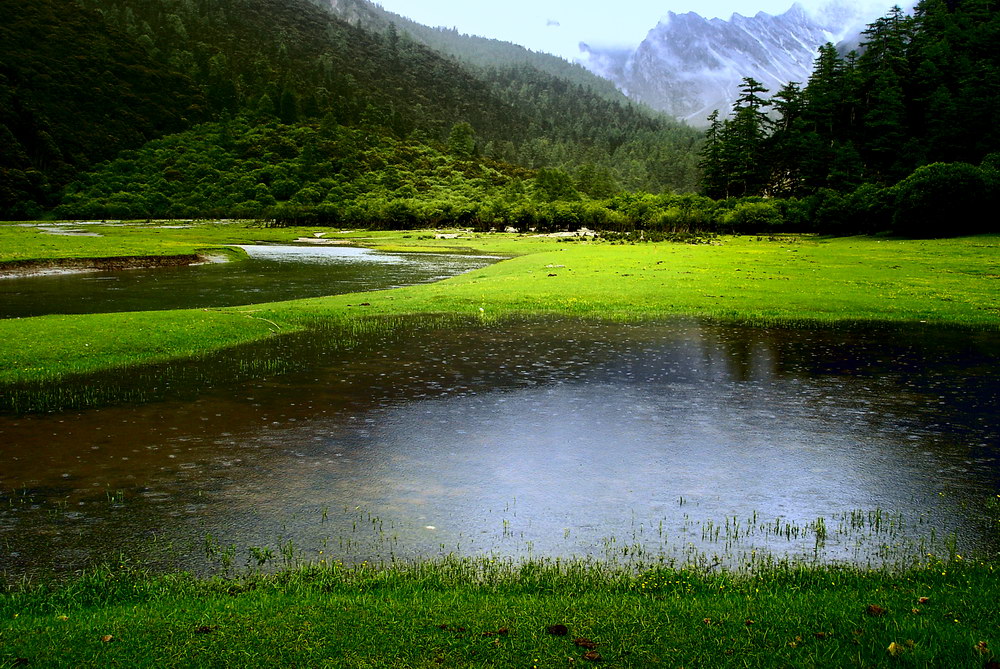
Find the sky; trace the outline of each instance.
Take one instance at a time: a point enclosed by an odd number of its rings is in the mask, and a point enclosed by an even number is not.
[[[376,0],[384,9],[410,18],[425,25],[456,28],[461,32],[510,41],[538,51],[546,51],[573,60],[580,56],[578,44],[582,42],[602,46],[637,46],[668,11],[679,13],[694,11],[706,18],[728,18],[735,12],[749,17],[760,11],[778,15],[790,8],[794,0],[603,0],[599,2],[592,0]],[[804,6],[816,5],[820,0],[800,0]]]

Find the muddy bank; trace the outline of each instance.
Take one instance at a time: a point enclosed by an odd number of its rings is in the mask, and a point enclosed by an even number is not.
[[[122,270],[185,266],[214,262],[224,262],[227,258],[223,255],[181,254],[179,255],[153,256],[125,256],[98,258],[73,258],[42,260],[24,260],[0,262],[0,278],[10,278],[59,273],[105,271],[118,271]]]

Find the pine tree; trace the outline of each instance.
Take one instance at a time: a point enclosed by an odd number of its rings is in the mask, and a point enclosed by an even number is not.
[[[706,132],[700,160],[698,166],[702,171],[701,190],[703,194],[716,199],[728,197],[728,167],[724,159],[723,134],[724,124],[719,118],[719,110],[714,110],[708,118],[710,124]]]
[[[767,190],[769,194],[785,197],[799,194],[803,185],[802,167],[810,148],[808,134],[805,130],[803,115],[805,108],[805,100],[801,89],[797,82],[791,82],[783,87],[772,99],[772,106],[778,117],[774,124],[774,131],[766,142],[768,160],[770,168]]]
[[[764,109],[772,104],[760,95],[769,92],[761,83],[750,77],[745,77],[740,88],[741,95],[734,104],[732,117],[725,125],[722,144],[724,156],[731,161],[729,194],[734,196],[757,195],[762,194],[768,181],[769,168],[765,153],[765,145],[772,123]]]

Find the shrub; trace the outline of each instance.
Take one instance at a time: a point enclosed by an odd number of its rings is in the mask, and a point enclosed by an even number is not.
[[[725,215],[724,224],[731,228],[734,232],[751,233],[756,233],[774,231],[782,226],[783,220],[781,213],[775,204],[771,202],[741,202]]]
[[[893,231],[902,235],[925,238],[979,233],[999,229],[993,217],[983,216],[988,211],[987,202],[988,188],[982,170],[968,163],[934,163],[919,168],[895,187],[895,211],[893,217]]]

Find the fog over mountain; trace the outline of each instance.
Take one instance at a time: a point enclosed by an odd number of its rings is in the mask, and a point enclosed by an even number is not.
[[[707,19],[694,12],[679,14],[670,11],[635,49],[598,47],[580,44],[584,55],[580,60],[588,69],[612,81],[631,98],[697,126],[707,126],[706,118],[715,108],[726,114],[738,94],[738,87],[743,77],[754,77],[773,92],[790,81],[806,82],[811,72],[817,48],[827,42],[853,41],[866,24],[881,16],[887,8],[863,6],[836,0],[818,8],[808,9],[797,3],[779,16],[760,12],[750,18],[735,13],[727,20],[717,18]]]

